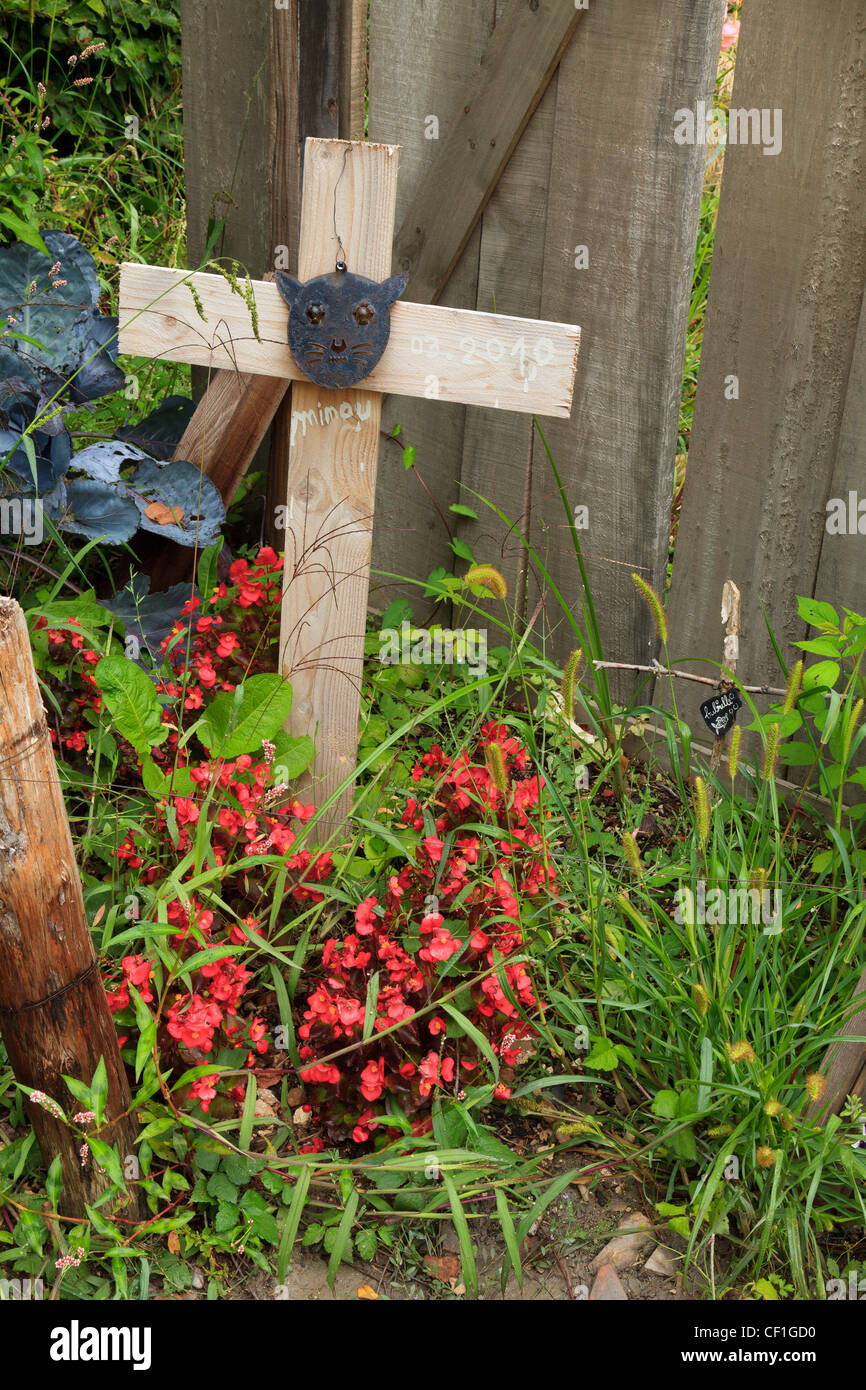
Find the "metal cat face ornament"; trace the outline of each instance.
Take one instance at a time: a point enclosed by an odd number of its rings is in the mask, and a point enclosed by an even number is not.
[[[348,271],[344,262],[339,261],[335,271],[301,282],[284,272],[276,272],[276,286],[289,307],[288,338],[289,349],[298,367],[314,384],[333,389],[355,386],[368,375],[380,360],[390,336],[390,307],[403,292],[408,281],[408,272],[393,276],[380,283]]]

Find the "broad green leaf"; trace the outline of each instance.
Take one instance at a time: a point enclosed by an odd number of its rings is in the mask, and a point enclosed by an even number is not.
[[[679,1111],[679,1098],[674,1091],[665,1089],[658,1092],[653,1100],[651,1108],[652,1113],[662,1118],[671,1119],[676,1118]]]
[[[360,1230],[355,1236],[355,1249],[360,1258],[369,1262],[374,1258],[378,1243],[376,1232],[370,1228]]]
[[[803,677],[803,690],[822,689],[831,689],[839,678],[840,670],[838,663],[830,660],[824,660],[816,663],[805,670]]]
[[[196,576],[201,604],[201,610],[205,611],[210,597],[216,585],[218,559],[223,545],[223,538],[219,537],[214,543],[208,546],[200,553],[196,567]]]
[[[104,1058],[100,1057],[93,1079],[91,1087],[91,1094],[93,1098],[93,1107],[95,1114],[95,1123],[97,1128],[101,1126],[104,1114],[108,1088],[107,1073]]]
[[[119,1156],[113,1147],[93,1137],[88,1136],[88,1142],[94,1161],[107,1172],[112,1181],[120,1188],[125,1190],[125,1177]]]
[[[8,228],[18,240],[33,247],[40,252],[50,256],[48,249],[43,241],[38,228],[29,224],[7,209],[1,209],[0,214],[0,224]]]
[[[273,765],[275,782],[289,782],[300,776],[307,768],[315,755],[315,742],[309,735],[291,736],[281,729],[271,739],[275,746]]]
[[[110,656],[102,659],[94,669],[94,680],[102,695],[106,707],[112,718],[115,730],[128,740],[143,758],[150,747],[162,743],[170,732],[161,720],[161,708],[154,685],[143,669],[134,662],[122,656]]]
[[[379,984],[380,974],[378,971],[373,973],[369,980],[367,988],[363,1029],[363,1041],[367,1041],[373,1033],[377,1015],[376,1009],[379,991]]]
[[[489,1062],[495,1078],[498,1082],[499,1076],[499,1062],[488,1040],[472,1022],[458,1009],[451,1003],[443,1002],[441,1007],[451,1018],[461,1026],[463,1030],[473,1041],[480,1051]]]
[[[837,631],[839,625],[839,617],[834,608],[828,603],[819,601],[809,597],[797,596],[798,615],[813,627],[829,627]]]
[[[238,1199],[238,1188],[229,1179],[226,1174],[218,1171],[211,1176],[206,1184],[208,1194],[221,1202],[236,1204]]]
[[[46,1175],[46,1193],[51,1210],[57,1211],[62,1189],[62,1160],[59,1153],[52,1161]]]
[[[232,693],[222,693],[212,702],[199,724],[197,731],[199,739],[209,752],[227,758],[232,758],[258,750],[265,739],[271,740],[284,726],[292,706],[292,690],[288,681],[276,674],[259,674],[251,677],[239,688],[243,691],[238,709]]]
[[[597,1070],[608,1071],[616,1069],[619,1064],[619,1058],[615,1047],[605,1038],[598,1038],[587,1057],[586,1063],[587,1067]]]

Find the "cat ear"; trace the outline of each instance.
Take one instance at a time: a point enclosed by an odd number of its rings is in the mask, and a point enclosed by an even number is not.
[[[275,275],[275,282],[280,294],[291,310],[299,292],[302,287],[302,282],[285,272],[277,271]]]
[[[379,295],[384,306],[390,306],[401,296],[407,285],[409,277],[409,272],[403,272],[382,282],[379,287]]]

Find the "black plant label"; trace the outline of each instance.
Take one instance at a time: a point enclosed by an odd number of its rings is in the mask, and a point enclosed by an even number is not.
[[[700,711],[705,722],[712,732],[718,737],[724,737],[735,725],[737,713],[742,705],[742,701],[736,691],[732,690],[717,694],[701,704]]]

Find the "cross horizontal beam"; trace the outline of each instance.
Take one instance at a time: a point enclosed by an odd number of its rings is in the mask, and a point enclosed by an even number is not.
[[[580,335],[578,326],[438,306],[398,302],[391,309],[391,335],[384,355],[362,385],[366,391],[422,397],[562,418],[570,414]],[[250,313],[242,297],[220,275],[125,263],[120,268],[119,347],[123,353],[293,380],[306,380],[287,349],[288,310],[275,285],[262,281],[252,282],[258,318],[259,339],[253,332]],[[192,285],[207,318],[197,315]]]

